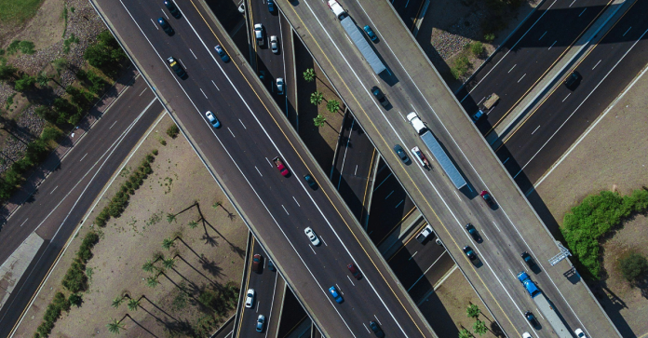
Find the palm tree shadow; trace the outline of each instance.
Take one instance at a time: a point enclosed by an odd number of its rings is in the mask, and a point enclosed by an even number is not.
[[[149,299],[144,295],[143,295],[139,298],[142,299],[142,298],[147,300],[147,302],[157,309],[157,310],[161,312],[166,316],[172,319],[174,320],[172,321],[178,321],[178,319],[174,317],[164,310],[157,305],[152,301]]]
[[[191,264],[179,254],[178,254],[173,258],[178,257],[196,272],[206,279],[213,285],[217,286],[219,283],[215,281],[212,280]],[[199,258],[202,264],[202,268],[208,271],[213,275],[216,276],[210,269],[211,268],[206,267],[207,264],[213,264],[215,269],[217,269],[218,276],[222,274],[220,272],[222,269],[218,267],[212,262],[208,262],[208,260],[203,257],[201,257]]]
[[[127,317],[134,323],[149,334],[154,337],[159,338],[158,336],[153,333],[128,314],[125,314],[123,318],[120,321],[120,322],[125,318]]]

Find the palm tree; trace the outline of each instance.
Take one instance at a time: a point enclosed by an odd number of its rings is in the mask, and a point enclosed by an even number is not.
[[[188,225],[191,229],[195,229],[198,225],[198,222],[194,221],[190,221],[188,224]]]
[[[175,246],[174,241],[173,239],[165,238],[162,244],[163,248],[169,250],[170,248]]]
[[[174,258],[171,258],[163,260],[163,266],[168,269],[170,269],[174,267],[175,265],[175,260]]]
[[[112,302],[112,306],[116,308],[118,308],[121,303],[123,302],[124,298],[125,297],[119,296],[115,298],[114,298]]]
[[[488,328],[485,323],[485,322],[480,320],[476,320],[473,327],[474,331],[481,336],[482,335],[488,332]]]
[[[318,114],[316,118],[313,119],[314,123],[314,124],[316,127],[320,127],[324,125],[326,121],[326,118],[320,114]]]
[[[176,220],[176,215],[169,213],[167,215],[167,221],[170,223]]]
[[[151,272],[153,271],[155,267],[152,261],[150,260],[148,260],[143,264],[142,269],[146,272]]]
[[[151,276],[146,279],[147,285],[148,286],[152,288],[157,286],[159,283],[157,277],[155,277]]]
[[[214,209],[216,209],[222,205],[222,202],[220,201],[218,201],[216,202],[212,205],[213,210]]]
[[[336,100],[330,100],[329,102],[328,100],[326,107],[328,111],[332,113],[336,113],[340,108],[340,102]]]
[[[306,82],[311,82],[315,80],[316,76],[315,72],[313,68],[308,68],[303,73],[304,80],[308,81]]]
[[[310,102],[314,105],[319,105],[323,99],[323,95],[321,92],[317,91],[313,93],[312,93],[310,97]]]
[[[478,307],[478,306],[474,304],[470,304],[467,308],[466,310],[467,312],[467,316],[471,318],[476,318],[480,316],[481,311]]]
[[[138,299],[130,299],[128,303],[128,306],[129,310],[134,311],[136,311],[140,306],[140,300]]]
[[[112,319],[112,320],[110,323],[106,325],[108,329],[109,332],[116,334],[120,333],[120,330],[125,328],[123,323],[115,319]]]
[[[46,87],[51,79],[44,71],[43,71],[39,73],[36,78],[36,82],[42,87]]]
[[[471,332],[464,328],[462,328],[459,332],[458,338],[472,338],[474,337],[472,333]]]

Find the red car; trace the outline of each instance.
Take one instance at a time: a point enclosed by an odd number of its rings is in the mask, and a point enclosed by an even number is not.
[[[280,157],[275,157],[273,160],[274,163],[277,168],[284,177],[287,177],[290,173],[289,171],[283,163],[279,158]]]
[[[484,190],[484,191],[481,192],[480,195],[487,204],[491,207],[494,205],[494,201],[490,193]]]
[[[359,280],[362,276],[362,275],[355,265],[352,263],[351,263],[347,265],[348,270],[350,271],[355,278]]]
[[[262,256],[259,254],[255,254],[253,255],[252,270],[258,273],[262,272],[261,271],[262,263]]]

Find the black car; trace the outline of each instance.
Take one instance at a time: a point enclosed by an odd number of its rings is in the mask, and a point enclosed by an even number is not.
[[[303,176],[303,177],[308,184],[312,189],[316,189],[317,188],[317,184],[313,178],[310,174],[307,174]]]
[[[171,57],[170,56],[167,60],[167,61],[169,65],[180,78],[184,79],[187,75],[185,71],[180,64],[175,58]]]
[[[389,106],[389,102],[386,98],[384,94],[382,92],[378,87],[374,86],[371,91],[372,91],[372,93],[383,107],[386,108]]]
[[[466,255],[470,260],[474,260],[477,258],[476,254],[470,246],[465,246],[463,249],[463,250]]]
[[[582,76],[576,71],[574,71],[564,82],[565,85],[568,89],[573,90],[578,86],[582,78]]]
[[[164,31],[165,32],[170,36],[171,36],[174,34],[174,30],[173,29],[167,21],[162,17],[161,17],[157,19],[158,23]]]
[[[373,321],[370,321],[369,325],[371,329],[377,337],[381,338],[385,337],[385,335],[383,331],[377,323]]]
[[[481,242],[481,237],[474,226],[470,223],[469,223],[465,225],[465,228],[475,241],[480,242]]]
[[[526,251],[521,254],[521,256],[522,258],[529,267],[532,271],[533,270],[537,269],[537,266],[534,260],[530,254]]]
[[[393,149],[395,152],[403,162],[404,163],[407,165],[411,163],[411,161],[404,150],[400,145],[396,144]]]
[[[168,9],[172,16],[173,16],[176,18],[180,18],[181,15],[180,12],[175,5],[172,0],[166,0],[163,2],[166,8]]]
[[[539,324],[536,318],[532,313],[533,312],[527,311],[525,314],[526,319],[527,319],[532,326],[535,327],[539,326]]]

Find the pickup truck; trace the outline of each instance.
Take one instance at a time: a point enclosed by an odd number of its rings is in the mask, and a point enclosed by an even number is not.
[[[430,170],[431,166],[428,160],[419,147],[416,146],[411,149],[411,151],[414,156],[424,169]]]
[[[429,225],[428,225],[422,229],[416,237],[416,240],[421,243],[422,243],[426,240],[429,235],[433,233],[433,230],[431,226]]]
[[[275,157],[273,160],[273,161],[275,165],[282,175],[282,176],[286,177],[288,176],[290,172],[289,171],[280,159],[279,157]]]

